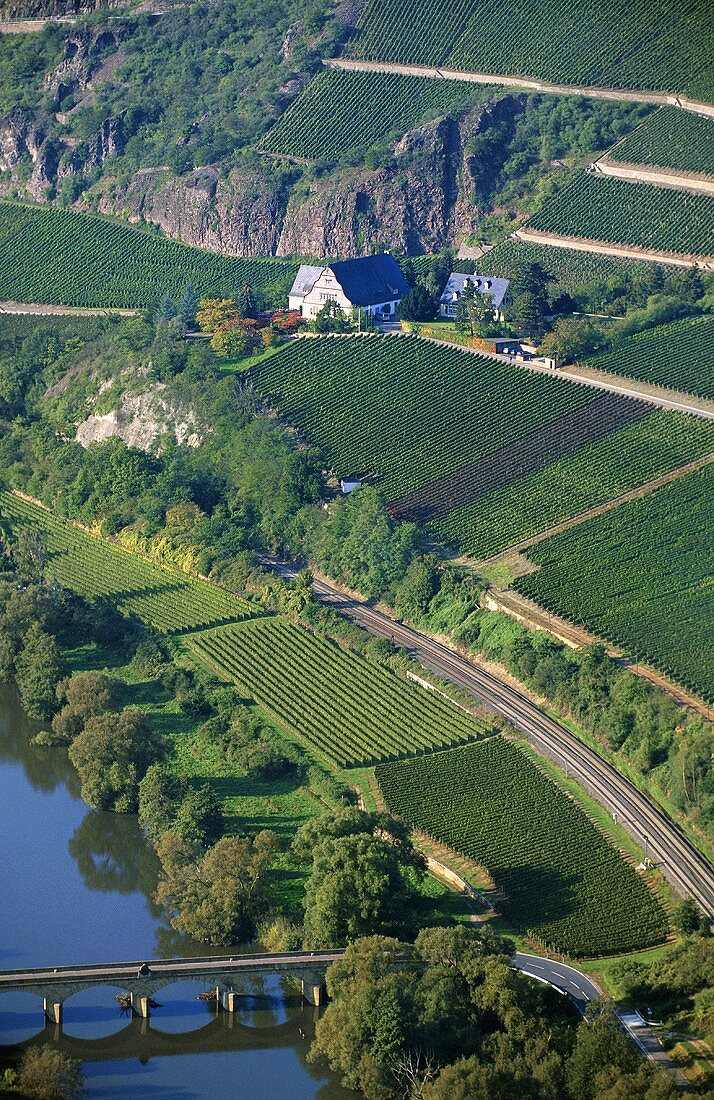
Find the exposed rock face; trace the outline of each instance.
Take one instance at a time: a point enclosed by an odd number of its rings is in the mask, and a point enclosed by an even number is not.
[[[484,165],[468,153],[468,140],[495,123],[511,120],[523,109],[523,99],[512,95],[474,108],[458,120],[441,118],[407,132],[378,168],[340,168],[316,179],[306,192],[302,181],[295,185],[269,168],[234,169],[226,179],[212,166],[176,177],[166,168],[141,169],[125,184],[101,180],[99,208],[103,213],[128,213],[130,219],[154,222],[169,236],[228,255],[360,255],[392,247],[408,253],[433,252],[448,244],[459,245],[476,230],[483,213],[475,200],[476,183],[485,184]],[[69,176],[84,177],[124,149],[122,117],[106,118],[91,142],[77,144],[46,136],[46,127],[17,109],[0,121],[0,168],[13,170],[22,158],[31,157],[34,166],[27,190],[40,201]],[[53,89],[73,80],[75,87],[91,89],[92,60],[107,45],[83,31],[67,38],[65,57],[53,76]]]
[[[156,383],[151,389],[139,395],[124,394],[118,409],[102,415],[92,414],[77,427],[75,438],[82,446],[87,447],[94,442],[100,442],[115,436],[123,440],[127,446],[134,447],[147,451],[153,450],[160,436],[171,433],[178,444],[193,447],[198,446],[205,436],[205,428],[199,424],[194,411],[174,407],[163,396],[166,387],[161,383]]]
[[[55,17],[70,17],[75,15],[94,11],[100,8],[115,8],[126,6],[129,0],[5,0],[0,6],[0,19],[5,20],[30,19],[41,19]]]
[[[274,254],[277,250],[286,201],[281,187],[268,176],[246,176],[234,171],[227,180],[222,180],[214,168],[204,168],[196,171],[185,177],[173,178],[164,170],[146,171],[135,177],[127,187],[103,198],[100,204],[101,211],[128,210],[133,219],[145,219],[159,225],[170,236],[229,255],[242,256]]]
[[[28,116],[21,108],[15,107],[4,118],[0,118],[0,171],[13,170],[27,155],[35,162],[39,151],[45,139],[44,126]]]
[[[278,254],[327,255],[366,254],[377,249],[395,247],[407,252],[418,252],[441,247],[449,237],[450,215],[455,197],[454,170],[459,154],[458,129],[452,121],[441,119],[408,133],[397,146],[390,166],[373,170],[344,170],[314,184],[307,199],[292,199],[288,207],[278,247]]]

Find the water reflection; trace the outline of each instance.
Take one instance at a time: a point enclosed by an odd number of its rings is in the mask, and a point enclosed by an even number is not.
[[[152,900],[157,880],[157,862],[134,817],[91,811],[81,802],[78,780],[64,750],[31,745],[30,740],[40,727],[22,715],[14,689],[0,685],[0,833],[3,857],[0,897],[0,966],[14,967],[207,954],[207,949],[171,929]],[[175,1100],[212,1100],[216,1095],[265,1100],[342,1100],[354,1096],[328,1081],[323,1069],[306,1063],[317,1011],[305,1005],[291,986],[274,977],[265,985],[246,985],[237,1012],[230,1014],[197,1000],[200,983],[176,983],[156,995],[163,1005],[149,1021],[122,1016],[112,988],[86,990],[65,1002],[63,1029],[45,1023],[41,999],[28,993],[0,995],[0,1041],[3,1056],[16,1063],[27,1045],[47,1042],[83,1060],[87,1077],[86,1095],[93,1100],[123,1100],[130,1094]],[[230,947],[230,955],[250,949]]]
[[[157,882],[159,861],[152,847],[146,844],[135,815],[122,815],[90,810],[69,840],[67,849],[74,858],[87,889],[105,892],[131,893],[141,891],[150,903]],[[160,914],[160,906],[154,908],[156,916]]]

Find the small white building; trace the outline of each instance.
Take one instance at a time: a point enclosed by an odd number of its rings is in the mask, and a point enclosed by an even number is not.
[[[299,309],[303,317],[313,320],[328,300],[336,302],[348,317],[357,306],[378,319],[388,319],[394,317],[401,298],[408,292],[409,287],[399,266],[389,253],[335,262],[327,266],[301,265],[289,294],[289,305],[291,309]]]
[[[483,276],[452,272],[439,300],[439,310],[440,316],[447,318],[455,317],[458,304],[463,296],[464,290],[467,285],[473,285],[476,291],[480,294],[489,296],[493,305],[494,315],[494,320],[501,322],[505,321],[505,315],[503,309],[503,304],[509,285],[509,280],[487,276]]]

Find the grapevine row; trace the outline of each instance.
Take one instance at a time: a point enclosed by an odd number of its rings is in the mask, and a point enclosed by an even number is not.
[[[245,618],[256,613],[256,606],[225,590],[165,569],[122,550],[74,526],[31,503],[7,493],[0,493],[0,514],[7,518],[13,528],[31,527],[43,531],[47,553],[46,578],[87,598],[109,597],[123,613],[135,615],[158,630],[167,633],[178,633]]]
[[[711,27],[707,0],[687,0],[675,6],[664,0],[631,0],[625,19],[619,0],[603,0],[594,7],[585,0],[543,0],[537,5],[521,0],[510,3],[507,14],[498,0],[455,0],[447,5],[436,0],[368,0],[360,17],[351,52],[357,57],[535,78],[553,82],[614,87],[631,87],[685,91],[702,98],[712,97],[710,57]]]
[[[562,236],[634,246],[657,251],[708,256],[714,255],[714,197],[617,179],[592,173],[579,173],[564,190],[553,196],[528,224],[532,229]]]
[[[714,523],[711,503],[714,492],[714,466],[710,464],[651,493],[542,542],[529,550],[529,557],[542,568],[537,572],[517,579],[516,587],[549,609],[563,615],[625,648],[632,656],[653,665],[706,698],[714,701],[714,638],[710,627],[714,617]]]
[[[621,429],[561,460],[485,495],[428,524],[437,540],[457,547],[463,552],[479,558],[487,558],[544,530],[609,500],[714,450],[714,426],[710,421],[660,409],[637,423]]]
[[[440,697],[401,679],[390,671],[282,619],[273,617],[192,636],[186,644],[205,662],[238,685],[271,718],[290,735],[303,742],[313,752],[341,768],[373,763],[379,759],[405,756],[474,739],[485,731],[484,725]]]
[[[565,796],[517,747],[496,736],[479,744],[469,745],[421,758],[378,765],[375,774],[390,811],[433,838],[489,869],[505,899],[499,906],[513,926],[573,956],[606,955],[661,943],[667,933],[667,916],[645,884],[572,800]]]
[[[253,373],[256,389],[309,440],[321,446],[331,466],[341,475],[359,472],[377,474],[388,499],[395,500],[521,437],[524,433],[598,399],[592,389],[573,383],[554,384],[550,379],[495,360],[409,338],[373,337],[299,341],[257,367]]]
[[[149,308],[166,294],[179,299],[188,282],[200,292],[228,296],[235,295],[246,283],[272,297],[274,284],[289,283],[297,266],[293,262],[269,258],[238,259],[211,253],[142,230],[82,213],[50,207],[34,207],[0,201],[0,298],[22,301],[102,308]]]
[[[590,365],[601,370],[671,388],[714,400],[714,315],[705,315],[700,317],[683,319],[635,335],[624,341],[613,350],[590,360]]]
[[[262,140],[262,149],[301,158],[339,160],[348,154],[362,153],[377,144],[382,144],[389,133],[397,138],[422,122],[481,101],[494,89],[459,81],[430,80],[410,75],[325,69],[316,76]]]
[[[663,106],[632,133],[614,147],[608,157],[613,161],[668,168],[693,173],[714,175],[714,121],[710,118],[670,106]]]

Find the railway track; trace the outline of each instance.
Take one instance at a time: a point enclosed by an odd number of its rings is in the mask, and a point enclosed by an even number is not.
[[[428,668],[460,685],[522,732],[540,752],[554,760],[595,797],[634,838],[681,896],[693,898],[710,920],[714,919],[714,869],[677,826],[628,780],[594,751],[516,690],[455,653],[446,646],[350,597],[324,581],[315,579],[314,592],[322,602],[328,603],[372,633],[392,639],[396,644],[413,652]],[[291,571],[284,567],[281,571],[289,575]]]

